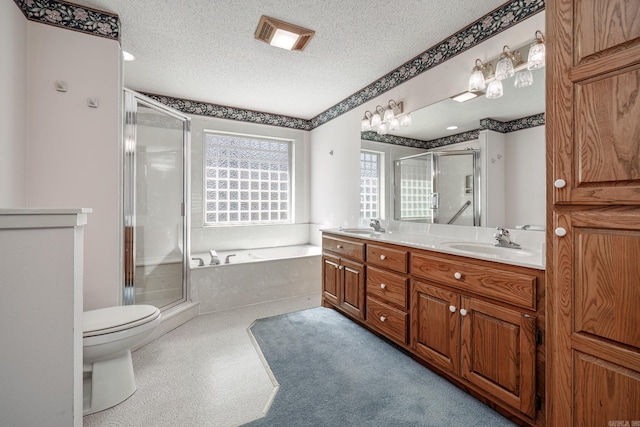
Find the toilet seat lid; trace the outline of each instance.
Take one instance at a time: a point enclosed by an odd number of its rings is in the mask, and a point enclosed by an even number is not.
[[[129,305],[127,306],[119,306],[87,311],[83,313],[83,335],[86,336],[110,333],[125,329],[131,328],[151,321],[158,317],[160,313],[159,309],[154,306],[148,305]]]

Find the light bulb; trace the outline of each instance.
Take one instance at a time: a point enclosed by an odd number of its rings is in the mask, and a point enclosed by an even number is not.
[[[389,127],[387,123],[382,123],[377,129],[377,134],[382,135],[386,135]]]
[[[375,130],[376,129],[380,126],[382,121],[381,118],[380,114],[376,113],[371,117],[371,128]]]
[[[533,84],[533,76],[530,70],[524,69],[517,72],[515,76],[514,87],[518,88],[522,88],[530,86]]]
[[[503,96],[503,86],[501,81],[499,80],[494,80],[489,83],[486,93],[486,98],[489,99],[495,99],[499,98]]]
[[[506,78],[512,77],[514,74],[513,60],[509,57],[504,57],[499,60],[496,66],[496,70],[495,75],[496,80],[502,80]]]
[[[536,42],[535,44],[530,47],[528,58],[528,63],[527,70],[533,70],[541,68],[545,66],[546,49],[544,43],[540,42]]]
[[[412,125],[411,115],[407,113],[400,118],[400,126],[404,127],[408,127]]]
[[[486,86],[485,79],[483,73],[480,69],[476,70],[475,68],[470,77],[469,82],[469,86],[468,88],[469,92],[472,92],[484,90]]]
[[[389,121],[389,129],[390,131],[399,130],[400,128],[400,123],[399,119],[394,117],[393,119]]]
[[[383,122],[389,122],[395,118],[395,116],[393,110],[390,108],[388,108],[384,111]]]

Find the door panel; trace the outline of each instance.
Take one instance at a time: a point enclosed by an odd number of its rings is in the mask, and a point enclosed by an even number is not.
[[[322,269],[323,291],[324,297],[333,304],[337,305],[340,297],[339,292],[339,282],[340,278],[339,267],[339,258],[324,254],[322,259],[323,271]]]
[[[342,307],[351,314],[361,319],[365,318],[365,302],[364,269],[364,265],[341,259],[343,287]]]

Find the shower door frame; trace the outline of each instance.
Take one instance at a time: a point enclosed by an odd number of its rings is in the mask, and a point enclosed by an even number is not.
[[[190,300],[190,290],[188,286],[188,270],[190,255],[190,232],[191,162],[190,158],[191,148],[190,132],[191,128],[191,118],[180,112],[130,89],[123,88],[124,118],[123,201],[123,305],[130,305],[135,304],[136,243],[135,239],[136,219],[136,155],[137,133],[137,106],[140,104],[183,122],[182,166],[183,170],[183,193],[181,210],[182,222],[182,298],[162,307],[162,312]]]
[[[480,161],[480,150],[474,149],[467,149],[463,150],[444,150],[431,152],[432,156],[432,189],[440,195],[440,166],[439,161],[440,157],[472,155],[473,181],[473,200],[472,204],[473,208],[473,226],[480,226],[481,222],[481,199],[480,176],[480,171],[478,166]],[[438,206],[434,213],[433,217],[434,223],[445,224],[450,225],[440,221],[440,207]]]

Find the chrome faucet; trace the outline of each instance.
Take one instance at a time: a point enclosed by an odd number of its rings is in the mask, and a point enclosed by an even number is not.
[[[226,256],[225,260],[225,264],[229,264],[230,262],[230,258],[236,256],[236,254],[230,254]]]
[[[197,257],[193,257],[192,260],[194,261],[198,261],[198,266],[204,266],[204,260],[201,258]]]
[[[507,229],[501,227],[497,227],[498,233],[494,234],[494,237],[498,242],[495,246],[508,248],[519,249],[522,247],[511,240],[511,235]]]
[[[220,261],[216,251],[215,250],[211,250],[209,251],[211,258],[211,260],[209,265],[219,265],[220,263]]]
[[[371,219],[369,226],[373,228],[376,232],[379,232],[384,233],[385,231],[385,229],[381,227],[380,223],[378,219]]]

